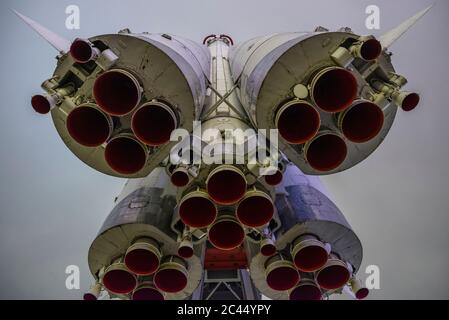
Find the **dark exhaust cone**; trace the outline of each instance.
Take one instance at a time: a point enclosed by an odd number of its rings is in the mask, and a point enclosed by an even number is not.
[[[350,50],[355,56],[367,61],[371,61],[377,59],[380,55],[382,52],[382,47],[381,43],[377,40],[373,38],[366,40],[361,43],[356,44],[351,47]]]
[[[154,277],[154,283],[159,290],[170,293],[173,293],[181,291],[187,286],[188,281],[188,277],[187,264],[183,258],[176,256],[165,256],[162,260],[160,267]]]
[[[316,136],[313,140],[306,144],[305,149],[306,160],[313,169],[320,171],[330,171],[337,168],[346,159],[347,153],[347,147],[345,141],[339,136],[330,132],[322,132]]]
[[[212,170],[207,179],[207,190],[210,197],[217,203],[223,205],[229,205],[237,202],[245,195],[246,189],[246,179],[242,172],[234,166],[228,165],[222,165]]]
[[[313,79],[311,83],[312,98],[317,107],[327,112],[339,112],[344,110],[351,105],[357,95],[358,86],[357,81],[353,74],[349,71],[345,69],[337,67],[329,67],[320,71]]]
[[[335,255],[331,254],[329,259],[323,268],[316,272],[316,281],[321,288],[329,290],[339,289],[343,286],[349,281],[351,274],[348,268],[348,266]]]
[[[282,138],[291,144],[302,144],[308,141],[314,137],[320,128],[320,114],[309,102],[297,100],[299,101],[291,101],[282,106],[279,110],[276,116],[276,125]]]
[[[323,243],[316,238],[315,236],[311,235],[301,235],[292,243],[291,252],[295,266],[301,271],[306,272],[313,272],[323,267],[326,263],[328,259],[328,253],[325,248]]]
[[[46,114],[49,113],[52,108],[56,105],[56,100],[54,97],[47,95],[34,95],[31,100],[31,104],[36,113],[42,114]]]
[[[71,44],[70,49],[70,54],[75,61],[79,63],[86,63],[94,59],[98,56],[99,52],[99,50],[93,47],[92,43],[90,43],[90,41],[82,39],[75,39],[73,43]]]
[[[314,281],[309,279],[302,279],[298,285],[289,292],[289,299],[292,300],[321,300],[322,296],[321,290],[320,289]]]
[[[208,226],[214,222],[216,218],[217,214],[217,209],[214,203],[210,199],[207,193],[198,190],[189,193],[182,198],[180,202],[179,209],[179,215],[183,223],[191,227],[198,228],[204,228]]]
[[[339,126],[345,137],[352,142],[359,143],[367,142],[377,136],[383,127],[384,119],[384,115],[380,107],[373,103],[368,101],[360,101],[355,103],[349,108],[339,115]]]
[[[178,249],[178,255],[183,258],[187,259],[192,257],[194,255],[194,251],[192,242],[190,240],[186,239],[180,242]]]
[[[161,257],[161,252],[158,244],[155,240],[148,238],[140,238],[128,248],[125,255],[125,263],[128,269],[138,275],[149,275],[154,273],[158,269]]]
[[[352,290],[355,296],[358,300],[365,299],[369,294],[369,290],[362,284],[361,280],[353,278],[352,280],[351,278],[350,285]]]
[[[270,175],[265,175],[264,178],[266,183],[271,186],[275,186],[281,183],[283,178],[283,173],[279,170],[277,170],[274,174]]]
[[[90,292],[85,293],[83,296],[83,300],[97,300],[100,294],[101,290],[102,287],[100,283],[97,282],[96,284],[92,286]]]
[[[274,290],[281,291],[289,290],[296,286],[300,279],[300,276],[293,263],[285,258],[280,253],[269,258],[266,262],[266,280],[269,287]]]
[[[163,293],[158,290],[153,284],[153,283],[149,281],[147,282],[143,282],[140,284],[138,286],[134,291],[132,295],[132,300],[157,300],[162,301],[160,300],[165,300]]]
[[[131,112],[138,104],[141,98],[141,87],[135,77],[128,72],[123,70],[115,69],[103,73],[95,81],[93,89],[93,94],[97,104],[102,110],[111,115],[116,116],[122,116]]]
[[[78,143],[84,146],[91,147],[99,146],[107,141],[111,134],[113,129],[113,125],[111,117],[107,115],[95,107],[95,105],[81,105],[69,113],[66,122],[67,130],[71,137]]]
[[[189,182],[190,181],[190,177],[186,168],[181,167],[176,169],[175,169],[171,175],[170,179],[171,179],[172,184],[177,187],[182,187],[186,186]]]
[[[117,294],[127,294],[133,291],[137,285],[137,280],[136,276],[127,269],[124,263],[118,262],[110,265],[105,271],[103,278],[103,284],[106,289],[110,292]]]
[[[259,227],[269,223],[273,216],[274,212],[274,206],[271,197],[264,192],[257,190],[251,190],[246,193],[244,197],[239,203],[237,207],[236,214],[239,221],[246,226],[253,227]]]
[[[132,129],[137,138],[144,143],[151,146],[158,146],[166,143],[170,140],[170,136],[172,132],[177,126],[176,116],[170,107],[165,104],[160,102],[153,101],[145,104],[138,108],[136,112],[133,114],[132,121]]]
[[[260,251],[263,256],[273,256],[277,251],[275,244],[273,240],[268,238],[264,238],[261,242],[260,247]]]
[[[105,151],[105,160],[112,169],[118,173],[123,174],[133,174],[141,170],[145,166],[147,158],[147,150],[143,145],[131,136],[127,135],[119,135],[108,142]]]
[[[222,215],[216,220],[210,228],[208,233],[209,237],[209,242],[213,245],[218,249],[225,250],[231,250],[239,246],[243,243],[245,236],[245,232],[243,228],[239,222],[232,216],[226,215]]]
[[[394,92],[392,96],[395,103],[405,111],[410,111],[416,108],[416,107],[419,103],[420,99],[420,97],[417,93],[404,91],[402,92]]]

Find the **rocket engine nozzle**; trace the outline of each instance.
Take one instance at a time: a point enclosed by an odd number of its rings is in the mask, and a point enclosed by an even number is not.
[[[352,280],[351,278],[350,285],[352,290],[356,298],[359,300],[365,299],[367,297],[369,293],[369,289],[368,289],[362,284],[361,280],[353,278]]]
[[[394,92],[392,96],[395,103],[403,109],[401,110],[408,111],[406,112],[411,111],[416,108],[416,107],[419,103],[420,99],[420,97],[417,93],[411,92],[403,91],[401,92]]]
[[[359,143],[367,142],[377,136],[383,127],[384,119],[384,114],[378,105],[368,101],[358,101],[349,108],[339,115],[339,126],[345,137],[352,142]]]
[[[51,109],[55,106],[57,101],[56,98],[50,95],[45,95],[37,94],[39,95],[34,95],[31,100],[31,104],[36,113],[42,114],[46,114],[49,113]]]
[[[341,260],[335,255],[331,253],[330,258],[322,268],[316,272],[316,281],[322,289],[332,290],[340,288],[346,284],[349,281],[351,274],[346,263]]]
[[[151,101],[139,107],[133,115],[131,127],[137,138],[144,143],[151,146],[158,146],[167,143],[170,139],[171,132],[177,127],[177,121],[176,116],[171,107],[162,102]]]
[[[330,171],[337,168],[346,159],[347,153],[347,146],[344,140],[339,135],[329,132],[323,131],[325,132],[320,133],[312,140],[305,145],[305,153],[307,161],[312,168],[319,171]]]
[[[356,56],[362,59],[367,61],[371,61],[377,59],[380,55],[382,52],[382,45],[377,39],[371,38],[359,43],[354,45],[350,47],[350,51]]]
[[[308,279],[301,279],[300,283],[289,292],[289,299],[292,300],[320,300],[322,299],[322,295],[321,291],[319,287],[315,282],[315,281]]]
[[[185,239],[179,244],[178,249],[178,255],[183,258],[187,259],[192,257],[194,255],[194,251],[192,242],[189,239]]]
[[[281,136],[283,138],[290,144],[302,144],[313,138],[318,131],[320,126],[320,116],[318,111],[309,103],[305,101],[293,100],[283,105],[277,113],[275,122]]]
[[[162,255],[160,249],[159,244],[155,240],[148,238],[142,238],[135,241],[127,250],[125,256],[124,262],[128,269],[138,275],[148,275],[152,274],[157,271],[160,261]]]
[[[281,183],[283,179],[283,174],[281,170],[276,170],[276,171],[274,174],[270,175],[265,175],[264,178],[265,182],[269,185],[271,186],[275,186]]]
[[[83,296],[83,300],[89,301],[96,300],[97,300],[100,294],[102,286],[98,281],[95,285],[92,286],[90,292],[85,293]]]
[[[292,244],[291,252],[293,259],[294,263],[297,269],[304,272],[313,272],[323,267],[326,263],[328,259],[328,253],[325,248],[323,243],[316,238],[315,236],[311,235],[300,235]]]
[[[186,186],[189,182],[190,181],[190,177],[188,172],[186,168],[180,167],[176,169],[175,169],[171,175],[170,179],[173,185],[177,187],[182,187]]]
[[[113,293],[118,294],[127,294],[133,291],[137,285],[137,279],[135,275],[128,270],[124,263],[120,262],[117,262],[110,265],[105,271],[103,278],[103,284],[107,290]]]
[[[300,276],[293,263],[280,254],[278,254],[269,258],[266,262],[266,280],[268,285],[271,289],[279,291],[283,291],[291,289],[296,286],[300,279]]]
[[[84,146],[91,147],[95,147],[100,145],[107,141],[111,134],[113,129],[113,123],[111,117],[98,109],[93,105],[86,104],[78,107],[69,113],[66,122],[68,132],[75,141]]]
[[[162,258],[161,264],[159,269],[154,276],[153,280],[156,287],[160,290],[164,292],[170,293],[174,293],[178,292],[182,290],[187,286],[188,280],[188,275],[187,264],[183,258],[176,256],[167,256]]]
[[[315,75],[311,82],[312,98],[317,107],[326,112],[339,112],[344,110],[350,106],[356,97],[358,88],[357,80],[351,72],[343,68],[337,67],[329,67],[322,70]]]
[[[109,166],[115,171],[121,174],[133,174],[141,170],[145,166],[147,159],[147,150],[143,145],[131,136],[127,135],[119,135],[109,141],[106,146],[105,153],[105,159]]]
[[[259,227],[269,223],[273,216],[274,212],[274,206],[271,197],[264,192],[259,190],[251,190],[246,193],[244,197],[239,203],[237,207],[236,214],[239,221],[244,225],[250,227]]]
[[[230,165],[221,165],[211,171],[206,181],[208,194],[217,203],[223,205],[229,205],[237,202],[245,195],[247,183],[246,184],[246,179],[242,171],[235,167]]]
[[[231,250],[241,245],[244,240],[245,236],[245,232],[242,226],[235,217],[228,215],[222,215],[215,221],[209,229],[208,235],[209,237],[209,242],[217,248],[223,250]]]
[[[132,294],[132,300],[144,300],[148,301],[153,300],[158,301],[165,300],[163,293],[162,293],[154,286],[152,282],[148,281],[146,281],[139,284]]]
[[[217,214],[217,209],[214,203],[210,199],[207,193],[198,190],[189,193],[182,198],[180,202],[179,209],[179,215],[183,223],[191,227],[198,228],[204,228],[208,226],[214,222],[216,218]]]
[[[101,74],[95,81],[93,89],[93,95],[99,107],[108,114],[115,116],[122,116],[129,113],[137,106],[141,99],[141,88],[138,80],[130,73],[124,70],[118,69],[107,71]]]
[[[86,63],[94,59],[98,56],[99,52],[99,50],[93,47],[93,45],[90,41],[83,39],[78,38],[73,41],[70,47],[70,54],[75,61],[79,63]]]
[[[264,238],[261,242],[260,247],[260,253],[264,256],[273,256],[277,251],[275,244],[273,240],[268,238]]]

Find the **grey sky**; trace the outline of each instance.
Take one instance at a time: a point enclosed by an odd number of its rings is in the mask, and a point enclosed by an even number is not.
[[[199,0],[177,1],[60,0],[19,1],[0,1],[1,60],[0,87],[1,110],[0,127],[0,278],[1,282],[0,299],[79,299],[92,280],[87,265],[87,249],[112,206],[112,200],[120,191],[125,180],[105,176],[84,165],[65,146],[57,134],[49,117],[36,115],[30,107],[30,97],[39,91],[40,83],[51,75],[54,69],[56,52],[14,16],[7,8],[13,8],[69,39],[116,32],[126,26],[137,33],[143,31],[173,33],[198,41],[210,33],[228,33],[238,42],[256,36],[275,32],[312,30],[318,24],[334,29],[347,25],[360,34],[380,34],[427,6],[434,1],[342,0],[323,1]],[[377,264],[381,270],[380,289],[371,293],[371,299],[449,298],[447,271],[449,267],[449,130],[449,95],[447,77],[449,71],[447,34],[449,29],[449,1],[440,0],[432,11],[393,47],[393,61],[397,71],[409,79],[408,89],[421,92],[421,105],[411,113],[400,112],[386,140],[374,154],[362,163],[348,171],[322,178],[363,243],[364,249],[364,265]],[[64,268],[71,264],[80,265],[82,290],[66,290]],[[377,4],[381,10],[381,30],[370,31],[365,28],[365,6]],[[81,8],[81,30],[66,30],[65,25],[65,7],[75,3]]]

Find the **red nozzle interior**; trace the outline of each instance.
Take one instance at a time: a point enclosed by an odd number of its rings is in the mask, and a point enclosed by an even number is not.
[[[316,286],[312,284],[303,284],[293,289],[289,297],[290,300],[321,300],[322,294],[321,295],[321,290]]]
[[[83,63],[89,62],[92,57],[92,50],[93,50],[90,44],[86,41],[82,39],[77,39],[71,44],[70,49],[70,53],[73,58],[76,62]]]
[[[299,250],[294,257],[294,263],[296,267],[300,270],[304,272],[312,272],[317,270],[324,266],[328,259],[328,254],[326,250],[322,247],[317,245],[310,245]]]
[[[336,168],[346,159],[347,153],[347,148],[346,144],[344,140],[338,136],[333,134],[325,134],[320,136],[313,140],[307,150],[306,157],[308,162],[310,166],[319,171],[328,171],[332,170]]]
[[[210,228],[209,233],[209,240],[216,248],[224,250],[230,250],[240,246],[243,241],[245,237],[245,233],[242,227],[238,222],[229,220],[224,220],[216,223]]]
[[[378,58],[382,51],[382,46],[380,42],[378,40],[374,39],[369,39],[362,44],[360,52],[362,58],[365,60],[369,61],[374,60]]]
[[[90,293],[85,293],[83,296],[83,300],[90,301],[97,300],[97,298],[94,294]]]
[[[369,102],[361,102],[351,107],[345,114],[341,125],[343,133],[347,139],[353,142],[360,143],[366,142],[377,136],[383,127],[384,119],[384,115],[381,109],[376,104]]]
[[[246,191],[246,181],[244,177],[240,174],[232,170],[225,169],[220,171],[215,172],[208,180],[207,185],[207,189],[208,193],[213,200],[218,203],[223,205],[227,205],[235,203],[239,201],[244,195]]]
[[[121,174],[132,174],[137,172],[142,169],[145,165],[146,161],[146,152],[142,146],[138,142],[133,139],[126,137],[119,137],[112,140],[106,145],[105,154],[105,159],[109,166],[115,171]]]
[[[45,96],[41,95],[34,95],[31,100],[31,104],[34,110],[38,113],[42,114],[46,114],[51,110],[51,106],[50,103]]]
[[[265,244],[267,245],[263,245],[260,250],[262,255],[265,256],[272,256],[277,252],[276,247],[272,244]]]
[[[186,275],[181,271],[177,269],[173,268],[167,268],[157,272],[154,277],[154,282],[157,288],[165,292],[172,293],[178,292],[184,289],[187,285],[188,280]]]
[[[170,112],[165,108],[156,104],[146,104],[138,109],[134,114],[132,120],[132,129],[137,138],[144,143],[148,145],[155,146],[161,145],[167,143],[170,139],[171,132],[176,128],[176,120],[171,112]]]
[[[97,78],[94,84],[93,93],[95,99],[100,108],[107,113],[116,116],[122,116],[132,111],[139,102],[140,98],[140,89],[135,80],[127,74],[117,71],[109,71],[104,73]]]
[[[330,290],[337,289],[341,287],[347,283],[350,277],[350,273],[348,269],[341,265],[331,265],[326,267],[319,271],[316,279],[320,287]]]
[[[414,109],[419,103],[420,99],[419,95],[416,93],[409,93],[406,98],[403,100],[401,108],[405,111],[410,111]]]
[[[147,287],[146,287],[135,290],[132,296],[132,300],[160,300],[158,301],[164,300],[164,297],[162,293],[157,290],[158,289]]]
[[[273,216],[274,211],[274,207],[272,201],[264,196],[258,195],[249,196],[240,202],[237,208],[236,214],[240,222],[245,225],[251,227],[258,227],[262,226],[266,224],[270,221]]]
[[[104,143],[110,135],[111,131],[110,123],[104,114],[95,108],[87,107],[78,107],[69,114],[66,121],[67,130],[70,135],[75,141],[84,146],[95,147]]]
[[[360,300],[364,299],[368,296],[369,292],[370,291],[366,288],[360,288],[355,294],[356,298]]]
[[[280,266],[270,271],[267,275],[266,279],[268,286],[274,290],[281,291],[289,290],[295,286],[298,282],[300,278],[298,273],[294,268],[284,266]]]
[[[180,257],[185,258],[187,259],[192,257],[194,253],[193,248],[189,246],[182,246],[178,248],[178,254]]]
[[[151,251],[143,249],[134,249],[126,254],[125,259],[125,263],[128,269],[136,274],[141,275],[148,275],[156,272],[159,266],[159,257]]]
[[[351,72],[340,68],[331,69],[320,75],[319,77],[314,85],[312,95],[317,106],[321,109],[327,112],[339,112],[344,110],[349,107],[357,95],[358,86],[357,81]]]
[[[317,110],[309,104],[300,102],[290,105],[281,111],[277,121],[277,126],[280,134],[289,144],[302,144],[313,138],[318,131],[320,126],[320,116]]]
[[[177,187],[183,187],[187,185],[189,181],[189,176],[186,172],[181,170],[176,170],[171,176],[171,183]]]
[[[181,202],[179,209],[179,213],[180,217],[184,224],[196,228],[203,228],[208,226],[213,223],[215,219],[217,214],[217,210],[213,202],[208,199],[204,197],[191,197]]]
[[[264,177],[265,181],[268,185],[275,186],[281,183],[283,178],[283,173],[279,170],[277,170],[275,174],[271,175],[265,175]]]
[[[126,294],[134,290],[137,283],[135,278],[129,271],[117,269],[109,271],[104,275],[103,279],[103,283],[106,288],[110,291],[117,294]]]

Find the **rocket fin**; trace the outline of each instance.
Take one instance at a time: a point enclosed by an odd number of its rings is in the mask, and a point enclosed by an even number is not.
[[[41,25],[35,21],[26,16],[25,16],[13,9],[12,10],[15,14],[27,24],[43,38],[62,54],[63,54],[69,51],[71,43],[66,39],[51,31]]]
[[[388,48],[413,26],[435,5],[433,4],[406,20],[396,27],[386,33],[379,38],[383,48]]]

